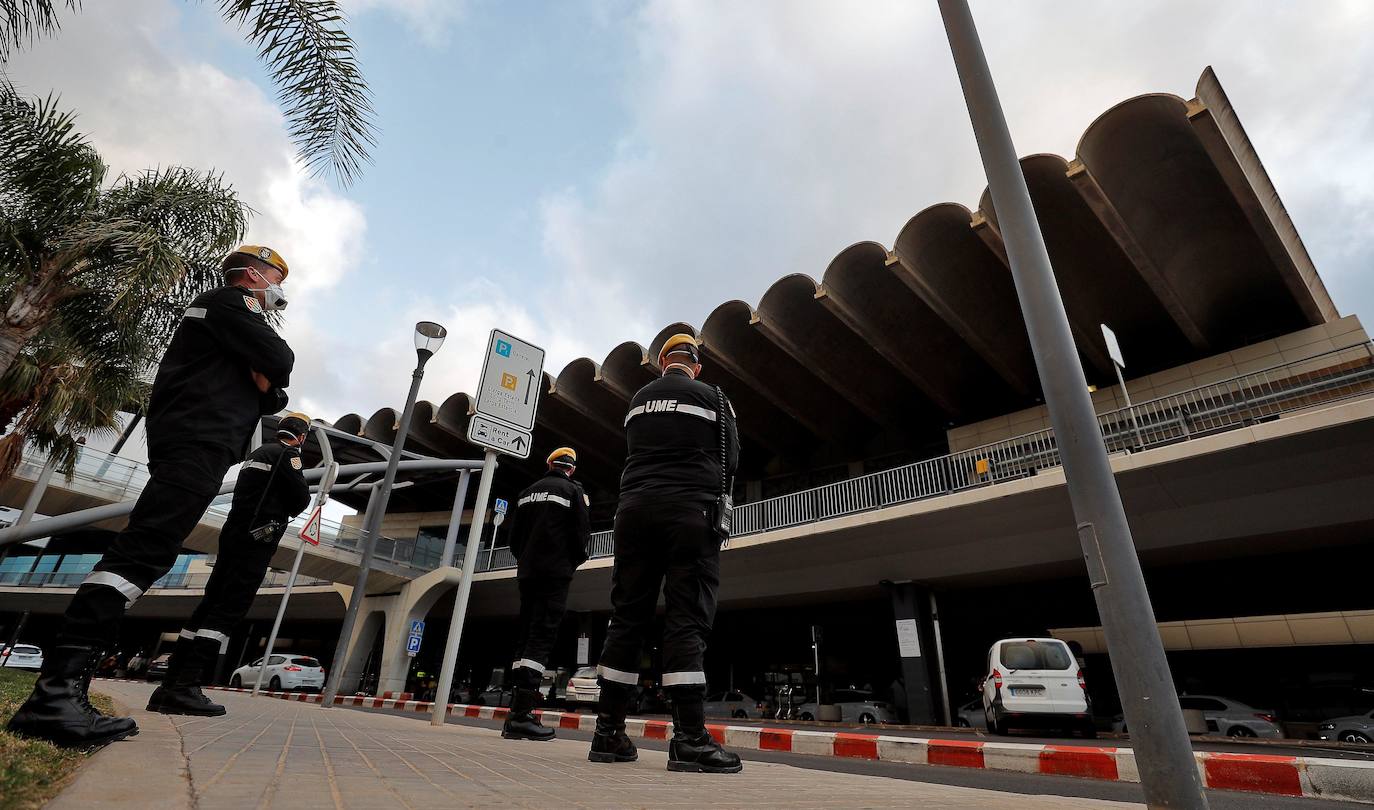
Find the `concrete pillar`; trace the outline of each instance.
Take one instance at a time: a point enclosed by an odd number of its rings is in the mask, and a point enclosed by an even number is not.
[[[411,623],[416,620],[424,620],[438,599],[453,592],[461,577],[461,570],[452,566],[436,569],[403,585],[399,593],[389,598],[393,600],[386,610],[386,626],[379,677],[378,692],[399,692],[404,690],[412,658],[407,654],[406,647]],[[421,645],[437,643],[433,642],[428,625]]]
[[[932,686],[930,658],[934,653],[933,647],[925,642],[932,637],[927,597],[924,589],[910,581],[893,583],[884,581],[891,601],[894,619],[894,633],[898,642],[902,679],[905,685],[908,722],[915,724],[933,724],[937,722],[936,696]]]
[[[365,618],[356,622],[350,640],[343,674],[339,683],[338,695],[350,695],[358,691],[367,659],[375,643],[378,633],[383,633],[383,644],[387,639],[387,609],[394,596],[386,597],[368,597],[360,608],[360,612]]]

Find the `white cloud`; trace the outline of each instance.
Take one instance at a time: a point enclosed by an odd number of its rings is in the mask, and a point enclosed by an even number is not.
[[[701,323],[714,305],[734,297],[755,303],[774,279],[796,271],[819,277],[835,254],[856,240],[873,239],[889,245],[908,218],[930,204],[950,200],[974,207],[986,183],[935,4],[806,2],[708,3],[691,0],[649,0],[636,23],[639,58],[627,96],[633,123],[614,158],[590,185],[549,194],[542,209],[543,242],[558,271],[595,268],[600,282],[620,285],[622,300],[644,302],[657,326],[679,318]],[[1374,52],[1364,46],[1374,6],[1354,1],[1324,4],[1319,13],[1302,3],[1174,2],[1131,5],[1049,1],[1016,3],[976,2],[974,11],[1020,154],[1049,151],[1070,157],[1082,132],[1099,113],[1133,94],[1162,91],[1188,98],[1203,67],[1214,64],[1343,311],[1374,311],[1374,284],[1364,279],[1370,251],[1358,248],[1374,210],[1370,179],[1374,174]]]
[[[451,28],[463,19],[467,10],[467,3],[462,0],[345,0],[344,5],[354,19],[370,12],[382,12],[401,19],[414,34],[431,47],[446,43]]]

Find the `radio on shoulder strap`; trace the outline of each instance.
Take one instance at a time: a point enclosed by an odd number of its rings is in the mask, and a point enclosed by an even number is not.
[[[730,484],[727,471],[727,440],[725,423],[726,407],[724,394],[720,386],[715,386],[717,400],[719,447],[721,490],[716,502],[715,530],[720,539],[722,549],[727,548],[732,528],[732,520],[733,504]]]

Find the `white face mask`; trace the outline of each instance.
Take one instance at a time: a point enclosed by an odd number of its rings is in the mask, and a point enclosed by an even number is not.
[[[284,292],[281,286],[268,281],[267,287],[260,291],[263,295],[263,304],[266,309],[271,310],[281,310],[286,308],[288,301]]]

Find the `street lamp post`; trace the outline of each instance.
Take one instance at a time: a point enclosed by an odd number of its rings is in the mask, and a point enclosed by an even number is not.
[[[328,683],[321,701],[323,708],[332,706],[344,674],[344,666],[350,640],[366,589],[366,585],[376,541],[386,510],[412,417],[426,363],[442,345],[447,333],[444,327],[434,322],[422,321],[415,325],[414,340],[417,356],[417,364],[412,376],[412,381],[382,481],[378,486],[375,501],[368,510],[363,533],[364,543],[360,558],[358,575],[343,622],[330,669]]]
[[[1148,807],[1202,810],[1208,806],[1131,534],[1042,235],[967,0],[937,0],[1002,229],[1010,267],[1054,431],[1081,544],[1128,725],[1131,730],[1141,783]]]

